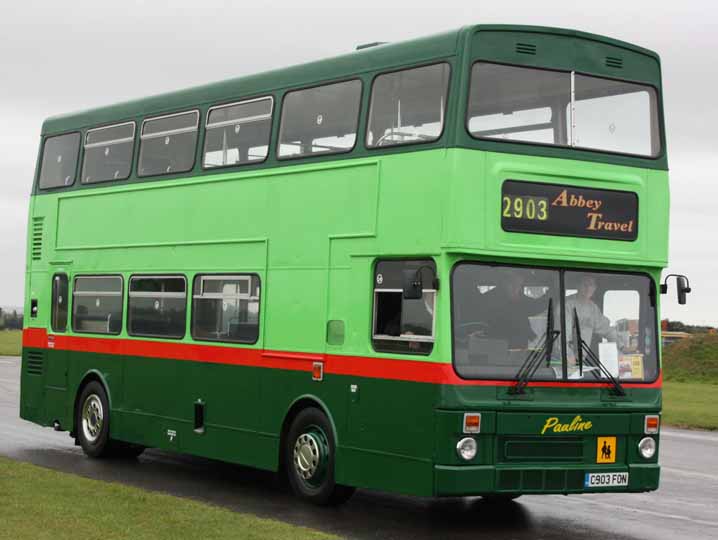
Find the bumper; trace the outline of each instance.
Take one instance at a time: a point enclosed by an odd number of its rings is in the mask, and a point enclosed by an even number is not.
[[[612,492],[642,492],[656,490],[659,484],[660,466],[656,464],[636,464],[611,467],[572,466],[522,467],[466,466],[450,466],[436,465],[434,469],[434,496],[465,496],[497,493],[518,494],[558,494]],[[629,472],[629,482],[627,487],[584,488],[585,474],[591,472]]]

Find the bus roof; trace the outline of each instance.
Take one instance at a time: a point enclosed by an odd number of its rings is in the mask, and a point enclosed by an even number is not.
[[[443,33],[401,42],[376,45],[359,49],[343,55],[261,73],[221,81],[83,111],[50,117],[43,123],[42,134],[47,135],[133,119],[139,116],[150,116],[272,92],[277,90],[304,86],[328,80],[335,80],[370,71],[391,69],[410,64],[417,64],[456,55],[466,38],[480,31],[498,31],[561,35],[599,42],[653,57],[657,63],[660,57],[654,52],[629,43],[602,36],[574,30],[546,27],[514,25],[474,25]]]

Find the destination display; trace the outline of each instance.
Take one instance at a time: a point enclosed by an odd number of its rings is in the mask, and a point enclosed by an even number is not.
[[[569,236],[573,236],[632,241],[637,238],[638,226],[638,196],[632,192],[590,189],[564,185],[507,180],[502,184],[501,219],[502,227],[505,231]]]

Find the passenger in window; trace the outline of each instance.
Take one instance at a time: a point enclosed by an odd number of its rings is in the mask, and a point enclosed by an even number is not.
[[[580,327],[581,338],[591,349],[595,333],[611,342],[618,343],[618,335],[616,329],[610,325],[610,321],[604,314],[592,298],[597,288],[597,282],[595,277],[590,275],[584,275],[579,283],[577,293],[566,298],[567,332],[567,339],[569,344],[573,344],[574,311],[577,315]],[[575,364],[575,352],[571,351],[569,361]]]

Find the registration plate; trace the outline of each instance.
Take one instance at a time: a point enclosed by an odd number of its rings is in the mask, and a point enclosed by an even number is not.
[[[628,486],[629,473],[625,472],[610,472],[606,473],[586,473],[585,478],[584,487],[587,488],[614,487],[624,487]]]

